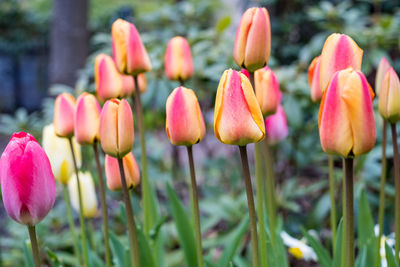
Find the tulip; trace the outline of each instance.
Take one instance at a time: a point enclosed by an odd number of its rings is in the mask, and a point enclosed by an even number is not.
[[[113,191],[120,190],[122,189],[121,179],[119,167],[117,159],[106,154],[105,159],[105,169],[107,184],[108,188]],[[130,152],[124,156],[123,161],[124,170],[126,179],[127,187],[132,188],[136,187],[140,181],[140,174],[137,162],[132,152]]]
[[[310,88],[311,96],[313,102],[319,102],[322,97],[322,93],[320,85],[320,61],[321,57],[319,56],[315,58],[314,58],[309,67],[308,72],[308,80]]]
[[[114,59],[118,69],[120,73],[130,75],[136,75],[143,72],[147,72],[151,70],[151,63],[148,55],[144,46],[142,42],[139,34],[136,28],[133,24],[121,19],[117,19],[112,26],[112,47]]]
[[[83,144],[93,144],[100,139],[99,135],[100,117],[101,108],[98,102],[94,96],[85,92],[78,97],[75,115],[75,136],[78,143]]]
[[[326,40],[324,45],[322,51],[320,58],[320,87],[323,93],[324,92],[330,81],[335,72],[341,70],[351,67],[355,70],[360,70],[362,61],[363,51],[364,50],[360,49],[353,39],[347,35],[334,33],[329,36]]]
[[[71,94],[67,93],[63,93],[58,95],[55,101],[54,112],[54,117],[53,122],[56,135],[62,137],[72,137],[74,133],[74,116],[76,105],[75,98]]]
[[[83,214],[85,218],[92,218],[97,216],[98,212],[98,208],[96,195],[94,183],[92,176],[89,172],[79,172],[79,180],[81,195],[85,197],[82,198],[83,210]],[[74,173],[68,183],[68,190],[70,195],[72,207],[78,212],[80,211],[79,204],[79,198],[77,182],[76,176]]]
[[[237,145],[243,146],[249,143],[261,141],[265,136],[265,128],[263,116],[250,82],[246,76],[234,70],[230,69],[223,72],[217,91],[214,116],[214,131],[217,139],[226,144]]]
[[[174,89],[172,93],[169,96],[166,103],[166,131],[170,142],[174,145],[182,145],[189,146],[198,143],[204,138],[206,130],[204,121],[198,100],[193,90],[181,86]]]
[[[288,127],[286,115],[284,110],[282,106],[279,106],[276,113],[266,118],[265,123],[266,131],[266,135],[268,139],[268,140],[271,144],[275,144],[281,141],[287,137],[288,135]]]
[[[387,60],[383,57],[379,63],[376,74],[375,83],[375,91],[378,96],[380,92],[380,87],[382,83],[382,81],[384,77],[387,72],[391,67]]]
[[[394,69],[390,67],[386,74],[383,78],[382,82],[380,86],[379,108],[379,112],[383,118],[392,124],[396,123],[400,118],[400,83],[399,78]]]
[[[120,100],[116,99],[111,99],[106,102],[100,114],[100,135],[101,145],[105,153],[117,158],[121,158],[132,150],[134,140],[134,135],[132,111],[128,102],[124,99]]]
[[[136,90],[135,87],[134,79],[132,76],[126,75],[122,75],[122,94],[124,97],[128,97],[132,95],[135,91]],[[147,84],[146,77],[144,73],[142,73],[137,75],[139,90],[140,94],[145,93],[147,89]]]
[[[350,156],[357,156],[370,151],[374,147],[376,139],[376,132],[373,112],[372,101],[374,94],[364,75],[359,71],[349,68],[338,72],[333,77],[325,92],[321,102],[319,114],[319,129],[322,148],[327,154],[339,154],[346,158]]]
[[[234,50],[233,53],[234,59],[239,66],[246,69],[251,72],[252,72],[265,66],[268,62],[270,56],[271,42],[270,20],[268,11],[264,8],[257,8],[249,8],[243,15],[237,30],[234,46]]]
[[[55,179],[63,185],[67,184],[74,170],[72,155],[69,145],[69,141],[65,138],[58,137],[55,133],[53,124],[49,124],[43,128],[42,141],[43,148],[48,156],[51,164],[51,166]],[[72,137],[75,154],[77,161],[78,166],[81,167],[81,152],[80,145],[76,142],[75,138]]]
[[[168,44],[164,60],[165,68],[165,73],[168,79],[172,80],[183,81],[188,79],[193,76],[194,71],[191,52],[190,47],[186,39],[180,36],[176,36],[169,41]]]
[[[258,70],[254,73],[255,83],[255,90],[256,96],[262,112],[264,116],[267,116],[275,113],[281,100],[281,93],[279,89],[279,83],[273,71],[269,67],[265,67]]]
[[[103,101],[108,100],[106,99],[121,97],[123,89],[123,81],[121,75],[118,71],[112,58],[105,54],[100,54],[96,56],[95,65],[95,84],[96,92],[100,100]]]

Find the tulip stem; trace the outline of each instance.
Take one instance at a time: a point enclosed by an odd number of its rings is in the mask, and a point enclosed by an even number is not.
[[[36,267],[40,267],[41,265],[39,250],[37,240],[35,228],[35,226],[29,226],[28,224],[27,228],[28,228],[31,244],[32,252],[33,253],[34,263]]]
[[[84,217],[83,212],[83,205],[81,187],[79,177],[79,172],[75,155],[74,146],[73,148],[72,137],[68,138],[71,152],[72,154],[73,162],[75,170],[76,176],[78,194],[79,204],[79,218],[81,230],[81,238],[83,254],[84,262],[85,266],[88,267],[89,265],[89,261],[87,244],[86,229]]]
[[[111,266],[111,255],[109,243],[108,216],[106,201],[106,194],[103,175],[102,169],[99,157],[99,153],[97,144],[96,141],[93,145],[94,152],[95,158],[98,174],[98,176],[100,191],[102,210],[104,238],[105,246],[105,254],[106,266],[109,267]]]
[[[139,251],[138,246],[137,238],[136,225],[134,217],[132,205],[131,204],[129,192],[127,186],[125,175],[122,158],[118,158],[118,162],[120,171],[121,180],[123,195],[126,211],[127,220],[130,246],[130,254],[131,258],[132,266],[136,267],[140,267]]]
[[[344,179],[345,187],[345,212],[344,216],[345,228],[345,237],[344,235],[346,254],[346,267],[354,267],[354,217],[353,208],[354,210],[353,203],[353,158],[345,158],[344,161],[345,175]]]
[[[193,198],[192,202],[193,206],[192,208],[194,212],[196,240],[197,246],[198,261],[198,265],[199,267],[203,267],[204,266],[203,262],[202,247],[202,240],[200,224],[200,215],[199,210],[198,195],[196,179],[195,172],[193,157],[193,155],[192,146],[187,146],[187,150],[189,161],[191,180],[191,186]]]
[[[250,227],[251,232],[252,254],[253,266],[258,267],[259,265],[258,247],[257,224],[255,208],[254,203],[252,186],[251,179],[248,162],[248,158],[247,153],[246,146],[239,146],[240,153],[243,170],[243,175],[245,183],[248,205],[250,221],[251,229]]]
[[[336,239],[336,215],[335,194],[335,188],[334,167],[334,162],[333,157],[332,155],[328,155],[329,175],[329,184],[330,200],[331,204],[330,215],[330,221],[332,240],[332,249],[333,255],[335,255]]]
[[[398,148],[397,139],[396,128],[396,124],[392,123],[391,126],[392,139],[393,149],[395,178],[395,255],[396,261],[399,265],[400,258],[399,260],[400,238],[400,175],[399,170],[400,172]]]
[[[381,172],[381,182],[380,186],[379,209],[379,220],[378,218],[379,226],[379,231],[377,241],[377,248],[376,267],[379,267],[381,262],[380,251],[381,242],[380,241],[383,234],[384,213],[385,209],[385,199],[386,177],[386,173],[387,167],[386,154],[387,132],[387,124],[386,120],[383,121],[382,144],[382,149]]]
[[[67,189],[67,185],[64,185],[62,186],[64,201],[66,205],[67,220],[68,220],[70,230],[72,238],[73,238],[74,245],[73,243],[75,255],[78,259],[79,266],[81,262],[81,258],[79,246],[79,240],[76,234],[75,229],[75,225],[73,219],[69,194]]]

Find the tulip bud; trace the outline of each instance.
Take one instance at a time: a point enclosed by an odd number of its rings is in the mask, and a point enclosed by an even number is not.
[[[100,137],[101,145],[105,153],[117,158],[121,158],[132,150],[134,140],[134,134],[132,110],[131,109],[128,102],[124,99],[121,100],[117,99],[111,99],[106,102],[100,114]]]
[[[281,141],[287,137],[288,135],[288,125],[286,115],[284,110],[282,106],[280,105],[279,105],[275,114],[268,116],[265,120],[266,135],[268,140],[270,144],[275,144]]]
[[[245,145],[249,143],[261,141],[265,136],[265,128],[263,116],[250,82],[246,76],[234,70],[230,69],[224,71],[218,86],[215,105],[214,118],[214,131],[217,139],[226,144],[237,145]]]
[[[193,90],[183,87],[179,87],[174,89],[172,93],[169,96],[166,103],[166,131],[170,142],[174,145],[183,145],[190,146],[199,142],[204,138],[206,130],[204,121],[198,100]]]
[[[40,222],[49,212],[53,206],[55,199],[55,183],[49,160],[46,154],[34,137],[29,134],[23,132],[19,132],[13,134],[0,159],[0,177],[2,197],[5,209],[8,214],[12,219],[21,224],[32,226]]]
[[[114,59],[118,68],[119,72],[123,74],[136,75],[143,72],[147,72],[151,70],[151,63],[148,55],[144,46],[142,42],[139,34],[136,28],[133,24],[121,19],[117,19],[112,26],[112,47]]]
[[[364,75],[359,71],[349,68],[344,70],[336,72],[328,86],[322,98],[319,113],[319,129],[321,144],[324,151],[330,154],[338,154],[344,157],[357,156],[370,151],[374,147],[376,139],[376,131],[374,119],[372,102],[374,94]]]
[[[96,92],[100,100],[104,101],[111,98],[117,98],[122,96],[123,84],[122,80],[121,75],[118,71],[112,58],[105,54],[100,54],[96,56],[95,65],[95,84]]]
[[[190,47],[187,41],[184,37],[178,36],[171,39],[168,44],[164,60],[165,68],[165,73],[168,79],[180,81],[184,81],[192,77],[194,71],[191,52]]]
[[[62,137],[69,137],[73,136],[74,132],[74,116],[76,105],[75,98],[71,94],[67,93],[63,93],[58,95],[55,101],[54,112],[54,117],[53,122],[56,135]]]
[[[329,36],[326,40],[324,45],[322,51],[320,58],[320,87],[323,93],[324,92],[329,82],[336,71],[342,70],[351,67],[355,70],[360,70],[362,61],[363,50],[359,48],[355,41],[350,37],[346,35],[342,34],[334,33]]]
[[[310,88],[312,102],[319,102],[322,97],[322,93],[320,85],[320,56],[314,58],[309,67],[308,72],[308,80]]]
[[[241,73],[245,75],[248,79],[250,79],[250,75],[248,71],[247,70],[242,68],[240,72]]]
[[[79,172],[79,180],[81,195],[82,197],[83,215],[86,218],[92,218],[98,216],[98,206],[95,188],[94,182],[92,177],[89,172]],[[79,213],[80,209],[78,189],[76,175],[74,173],[68,183],[68,189],[71,201],[72,207]]]
[[[65,185],[68,183],[70,176],[74,173],[75,169],[74,169],[72,153],[70,149],[69,141],[65,138],[62,138],[55,135],[53,123],[43,128],[42,141],[43,148],[48,156],[50,161],[51,166],[55,179],[62,184]],[[74,148],[75,156],[77,162],[78,168],[81,166],[81,150],[80,145],[76,142],[75,138],[72,138],[72,143]]]
[[[134,80],[132,76],[126,75],[122,75],[122,93],[124,97],[127,97],[132,95],[136,90]],[[141,73],[137,75],[139,90],[140,94],[145,93],[147,89],[147,83],[145,73]]]
[[[275,113],[281,100],[281,93],[279,87],[279,83],[273,71],[270,68],[266,67],[256,71],[254,74],[255,81],[255,90],[256,96],[262,112],[264,116],[267,116]]]
[[[84,92],[77,100],[77,105],[75,115],[75,136],[78,143],[83,144],[92,144],[100,140],[99,134],[100,120],[100,115],[101,109],[99,103],[93,95]]]
[[[396,123],[400,118],[400,83],[399,78],[393,68],[390,68],[386,73],[383,79],[380,87],[379,106],[379,112],[383,118],[387,120],[390,123]]]
[[[378,96],[380,92],[380,87],[382,83],[382,81],[385,75],[390,68],[391,67],[386,58],[382,58],[378,66],[376,75],[375,84],[375,91]]]
[[[257,8],[253,7],[246,10],[241,19],[236,35],[233,54],[234,59],[239,66],[252,72],[265,66],[268,62],[270,56],[271,42],[270,17],[266,8]]]
[[[119,165],[117,159],[106,154],[105,159],[105,170],[107,185],[110,190],[114,191],[122,189],[122,186]],[[125,156],[123,158],[123,162],[124,170],[127,186],[129,188],[134,188],[139,184],[140,180],[140,175],[138,166],[135,158],[134,157],[132,152],[130,152]]]

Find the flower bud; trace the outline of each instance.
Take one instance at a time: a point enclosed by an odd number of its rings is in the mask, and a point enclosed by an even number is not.
[[[75,115],[75,137],[79,144],[92,144],[100,140],[99,134],[100,120],[100,115],[101,109],[99,104],[96,98],[92,95],[85,92],[78,97],[76,110]]]
[[[191,52],[190,47],[187,41],[184,37],[178,36],[171,39],[168,44],[164,60],[165,68],[165,73],[168,79],[180,81],[184,81],[192,77],[194,71]]]
[[[279,87],[279,83],[273,71],[269,67],[265,67],[258,70],[254,73],[255,83],[255,90],[256,96],[262,112],[264,116],[267,116],[275,113],[281,100],[281,93]]]
[[[275,114],[268,116],[265,121],[266,133],[267,139],[271,144],[275,144],[281,141],[287,137],[288,135],[288,125],[286,115],[284,110],[282,106],[280,105],[279,105]]]
[[[123,83],[121,75],[118,71],[112,58],[105,54],[100,54],[96,56],[95,65],[95,86],[96,92],[100,100],[104,101],[108,99],[122,97]]]
[[[74,116],[76,105],[75,98],[71,94],[67,93],[63,93],[58,95],[55,101],[54,112],[54,117],[53,122],[56,135],[62,137],[69,137],[73,136],[74,132]]]
[[[81,195],[82,197],[83,215],[86,218],[95,218],[98,214],[98,206],[95,188],[94,182],[90,172],[79,172],[79,180]],[[79,198],[76,174],[73,174],[71,178],[68,183],[68,189],[71,201],[72,207],[78,212],[80,211]]]
[[[391,67],[387,60],[383,57],[380,62],[378,66],[376,75],[375,84],[375,91],[378,96],[379,96],[380,91],[380,87],[382,83],[382,81],[385,75],[390,68]]]
[[[320,56],[314,58],[309,67],[308,72],[308,80],[310,88],[312,102],[319,102],[322,97],[322,93],[320,85]]]
[[[107,185],[109,189],[113,191],[120,190],[122,187],[120,172],[118,161],[116,158],[106,155],[105,158],[105,170]],[[134,157],[132,152],[130,152],[123,157],[123,162],[124,170],[127,186],[129,188],[134,188],[139,184],[140,180],[140,175],[138,165]]]
[[[399,78],[393,68],[389,68],[389,69],[383,79],[380,87],[379,106],[379,112],[383,118],[387,120],[390,123],[395,123],[400,120],[400,83]]]
[[[124,97],[128,97],[132,95],[136,90],[135,86],[134,79],[132,76],[126,75],[122,75],[122,89],[123,95]],[[139,90],[140,94],[145,93],[147,89],[147,83],[145,73],[141,73],[137,75]]]

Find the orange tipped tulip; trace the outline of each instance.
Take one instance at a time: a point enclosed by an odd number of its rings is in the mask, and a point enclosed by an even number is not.
[[[74,132],[74,116],[76,105],[75,98],[71,94],[67,93],[63,93],[58,95],[55,101],[54,112],[54,117],[53,122],[56,135],[60,137],[69,137],[73,136]]]
[[[390,68],[391,67],[386,58],[382,58],[378,66],[375,81],[375,91],[378,96],[379,96],[380,92],[380,86],[382,85],[382,81],[387,72]]]
[[[121,158],[132,150],[134,140],[134,132],[132,111],[128,102],[124,99],[121,100],[117,99],[111,99],[106,102],[100,114],[100,137],[101,145],[105,153],[117,158]]]
[[[223,72],[217,91],[214,115],[214,131],[217,139],[226,144],[237,145],[245,145],[249,143],[261,141],[265,136],[265,130],[264,119],[259,105],[250,82],[246,76],[234,70],[230,69]]]
[[[399,78],[393,68],[390,68],[386,73],[384,77],[380,86],[379,107],[379,112],[383,118],[387,120],[390,123],[395,123],[400,120],[400,83]]]
[[[147,72],[151,70],[151,64],[150,59],[142,42],[139,34],[136,28],[133,24],[121,19],[117,19],[112,26],[112,47],[114,59],[118,69],[122,74],[132,75],[136,75],[143,72]]]
[[[206,130],[204,121],[198,100],[193,90],[182,87],[177,87],[169,96],[166,103],[166,131],[170,142],[174,145],[183,145],[190,146],[199,142],[204,138]]]
[[[270,56],[271,42],[271,34],[269,12],[264,8],[257,8],[249,8],[242,16],[236,35],[233,54],[234,59],[239,66],[252,72],[265,66],[268,62]]]
[[[322,97],[322,93],[320,85],[320,56],[314,58],[309,67],[308,72],[308,77],[309,87],[310,85],[311,98],[313,102],[318,102]]]
[[[319,116],[319,129],[321,144],[324,151],[330,154],[338,154],[345,157],[354,156],[369,152],[375,146],[376,136],[376,131],[374,119],[372,102],[374,94],[364,75],[359,71],[349,68],[344,70],[336,72],[328,86],[321,101]]]
[[[184,37],[178,36],[171,39],[168,44],[164,60],[165,68],[165,73],[168,79],[172,80],[183,81],[188,79],[192,76],[194,71],[191,52],[190,47],[187,41]]]
[[[105,170],[107,185],[110,190],[114,191],[122,189],[121,179],[120,175],[120,171],[117,159],[106,154],[105,159]],[[136,160],[131,152],[123,157],[123,161],[124,171],[126,178],[127,188],[133,188],[139,184],[140,180],[140,175],[138,166]]]
[[[328,85],[328,84],[335,72],[341,70],[346,69],[350,67],[356,70],[360,70],[362,61],[363,50],[359,48],[355,41],[350,37],[346,35],[342,34],[334,33],[329,36],[326,40],[324,45],[322,51],[320,58],[320,87],[323,93]]]
[[[78,97],[75,115],[75,135],[76,139],[79,144],[92,144],[95,142],[100,140],[99,134],[100,120],[100,115],[101,109],[99,104],[96,98],[91,94],[85,92]]]
[[[104,101],[108,99],[121,97],[122,95],[123,82],[122,81],[121,75],[118,71],[112,58],[105,54],[100,54],[96,57],[95,64],[95,84],[96,92],[100,100]]]
[[[269,67],[265,67],[258,70],[254,73],[255,81],[255,90],[256,96],[262,112],[264,116],[267,116],[275,113],[281,100],[281,93],[279,87],[279,83],[273,71]]]

